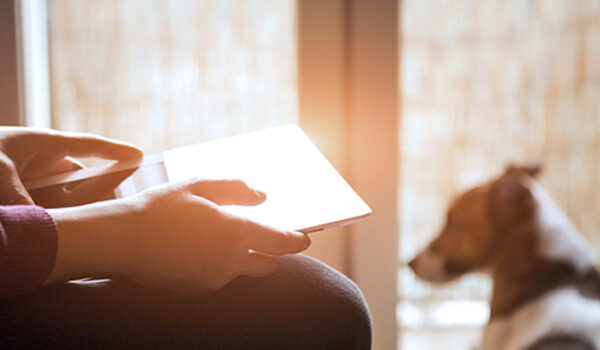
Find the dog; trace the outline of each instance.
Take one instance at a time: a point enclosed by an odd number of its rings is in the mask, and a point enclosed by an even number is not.
[[[445,225],[438,236],[408,264],[419,278],[436,283],[444,283],[470,272],[484,272],[492,278],[493,288],[490,304],[490,319],[483,332],[480,350],[600,350],[600,276],[596,268],[594,256],[583,237],[564,213],[535,179],[541,171],[539,165],[509,166],[501,176],[461,194],[452,201],[448,211]]]

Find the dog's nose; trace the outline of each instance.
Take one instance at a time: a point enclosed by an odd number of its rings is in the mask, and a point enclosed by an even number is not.
[[[416,267],[417,263],[417,257],[416,257],[412,259],[408,264],[409,267],[414,271]]]

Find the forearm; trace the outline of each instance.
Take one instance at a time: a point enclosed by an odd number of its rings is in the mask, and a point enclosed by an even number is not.
[[[56,221],[58,236],[58,247],[56,260],[54,268],[45,284],[59,283],[78,278],[89,277],[115,277],[129,274],[129,269],[133,240],[131,224],[131,217],[135,210],[130,210],[134,203],[124,200],[102,202],[76,207],[56,209],[49,209],[48,212]]]

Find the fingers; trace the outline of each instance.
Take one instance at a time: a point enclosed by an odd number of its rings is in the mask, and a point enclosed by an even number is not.
[[[33,201],[26,190],[20,178],[16,169],[11,161],[4,155],[0,153],[0,178],[3,181],[0,181],[0,204],[5,205],[25,204],[28,205],[33,204]]]
[[[137,169],[129,169],[129,170],[118,172],[80,181],[67,184],[41,188],[29,192],[36,204],[40,205],[46,208],[54,208],[81,205],[98,201],[114,198],[114,190],[122,181],[133,173]]]
[[[29,194],[35,203],[46,208],[53,208],[73,206],[114,198],[114,189],[126,178],[137,169],[132,169],[125,171],[119,172],[71,183],[64,185],[59,185],[41,188],[29,191]],[[40,177],[85,168],[82,164],[75,160],[66,156],[48,167],[40,167],[29,169],[22,174],[23,179]]]
[[[191,193],[209,200],[219,205],[257,205],[263,202],[266,198],[266,194],[250,187],[244,182],[240,180],[192,180],[185,185]]]
[[[78,205],[93,202],[100,200],[109,199],[107,196],[114,197],[114,189],[123,181],[136,171],[138,169],[129,169],[122,171],[104,175],[88,179],[74,187],[70,187],[66,191],[74,205]]]
[[[85,168],[85,165],[79,161],[69,156],[66,157],[58,161],[54,168],[55,173],[52,173],[54,174],[62,172],[65,172],[79,170]]]
[[[78,133],[51,133],[46,136],[51,139],[56,147],[55,152],[76,157],[95,157],[107,159],[122,160],[142,157],[143,153],[140,149],[132,145],[120,141],[112,140],[97,135]]]
[[[282,231],[259,223],[239,218],[244,222],[240,228],[243,243],[250,249],[255,251],[272,255],[280,255],[297,253],[307,249],[311,242],[307,235],[294,231]]]
[[[69,157],[66,157],[59,160],[48,166],[45,163],[44,166],[34,167],[31,166],[27,168],[22,172],[21,177],[24,180],[32,179],[47,176],[58,174],[60,173],[78,170],[84,168],[83,164],[82,164],[76,160]]]
[[[241,270],[241,274],[253,277],[262,277],[267,276],[271,274],[276,271],[277,266],[277,262],[275,257],[259,253],[260,252],[249,251],[248,256],[246,260],[244,265]]]
[[[12,181],[4,182],[4,180],[0,186],[0,205],[15,205],[19,204],[28,205],[33,205],[34,201],[33,200],[25,189],[23,185],[18,177],[12,179]]]

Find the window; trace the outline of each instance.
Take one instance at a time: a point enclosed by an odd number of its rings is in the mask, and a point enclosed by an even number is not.
[[[405,263],[441,228],[448,199],[458,191],[499,173],[509,161],[540,160],[545,167],[540,181],[596,248],[600,252],[600,195],[599,190],[600,128],[600,4],[592,1],[573,2],[557,1],[404,1],[402,9],[401,90],[402,108],[400,212],[401,225],[400,260]],[[398,318],[403,349],[438,349],[441,340],[457,345],[452,348],[472,348],[478,341],[478,330],[486,321],[489,280],[473,275],[447,288],[433,288],[415,280],[413,274],[404,267],[399,270],[399,293]]]
[[[295,0],[267,0],[247,1],[239,0],[173,1],[111,1],[50,0],[48,4],[49,23],[50,72],[52,127],[64,130],[92,132],[138,144],[148,153],[158,152],[168,148],[287,123],[295,123],[298,119]]]

